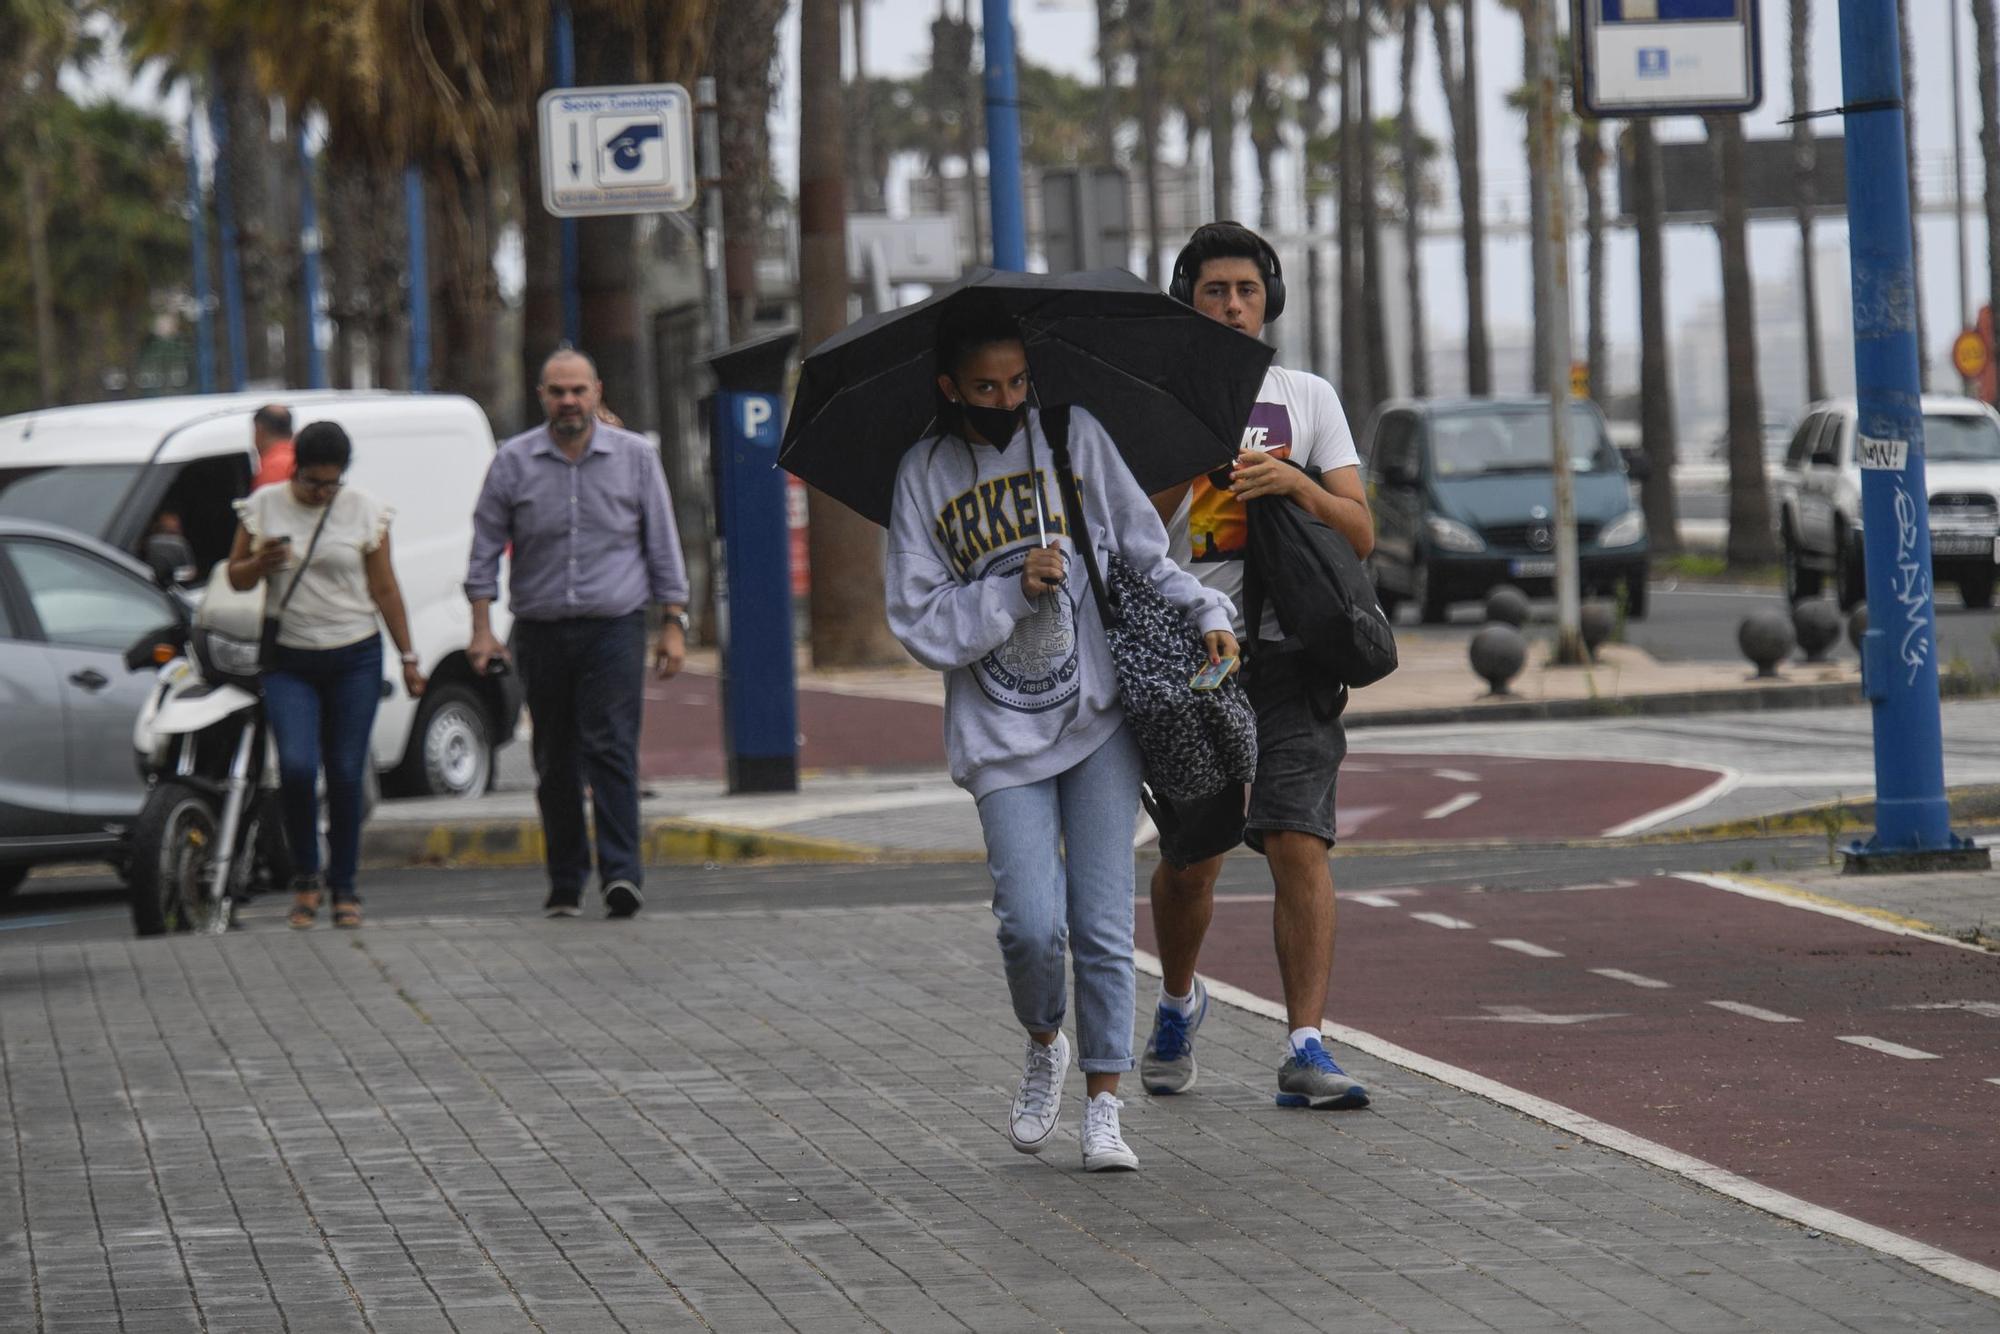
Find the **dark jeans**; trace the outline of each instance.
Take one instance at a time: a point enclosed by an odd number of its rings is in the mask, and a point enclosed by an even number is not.
[[[601,885],[622,879],[640,887],[638,752],[645,675],[646,629],[642,611],[621,617],[515,622],[514,647],[533,728],[533,754],[539,780],[537,798],[543,824],[551,892],[559,897],[579,897],[592,866],[583,806],[583,784],[589,784],[595,821],[596,861]]]
[[[353,644],[327,650],[305,650],[279,646],[262,681],[266,711],[278,750],[286,834],[297,873],[316,874],[321,869],[317,789],[322,763],[326,774],[329,820],[327,882],[335,901],[354,900],[370,738],[381,695],[382,651],[379,634]]]

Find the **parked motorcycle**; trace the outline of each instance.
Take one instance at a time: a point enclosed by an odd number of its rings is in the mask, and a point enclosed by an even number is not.
[[[277,791],[277,770],[257,675],[258,643],[185,622],[143,638],[127,655],[126,666],[134,671],[157,665],[158,681],[135,724],[133,740],[140,768],[151,788],[132,831],[128,883],[135,927],[141,936],[181,932],[220,933],[228,929],[235,907],[260,886],[287,884],[292,874]]]

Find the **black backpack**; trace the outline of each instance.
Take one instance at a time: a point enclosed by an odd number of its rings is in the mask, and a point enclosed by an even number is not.
[[[1247,636],[1254,643],[1262,621],[1263,605],[1267,594],[1288,641],[1306,653],[1310,661],[1343,687],[1359,688],[1383,679],[1398,667],[1395,637],[1366,568],[1346,537],[1299,506],[1276,496],[1245,503],[1248,530],[1244,613]],[[1302,468],[1318,482],[1318,469]]]

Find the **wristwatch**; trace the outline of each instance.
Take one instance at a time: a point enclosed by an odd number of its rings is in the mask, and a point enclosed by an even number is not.
[[[419,664],[420,660],[419,655],[413,651],[405,651],[400,654],[400,661],[407,666],[415,666]]]
[[[684,611],[669,611],[664,613],[664,619],[678,625],[685,635],[689,630],[691,623],[688,613]]]

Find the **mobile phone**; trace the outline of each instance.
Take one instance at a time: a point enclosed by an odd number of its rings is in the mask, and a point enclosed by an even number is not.
[[[278,546],[290,546],[292,542],[291,536],[282,534],[275,535],[267,539],[267,545]]]
[[[1227,656],[1216,662],[1205,666],[1190,679],[1190,688],[1199,691],[1211,691],[1220,687],[1227,678],[1237,662],[1236,656]]]

